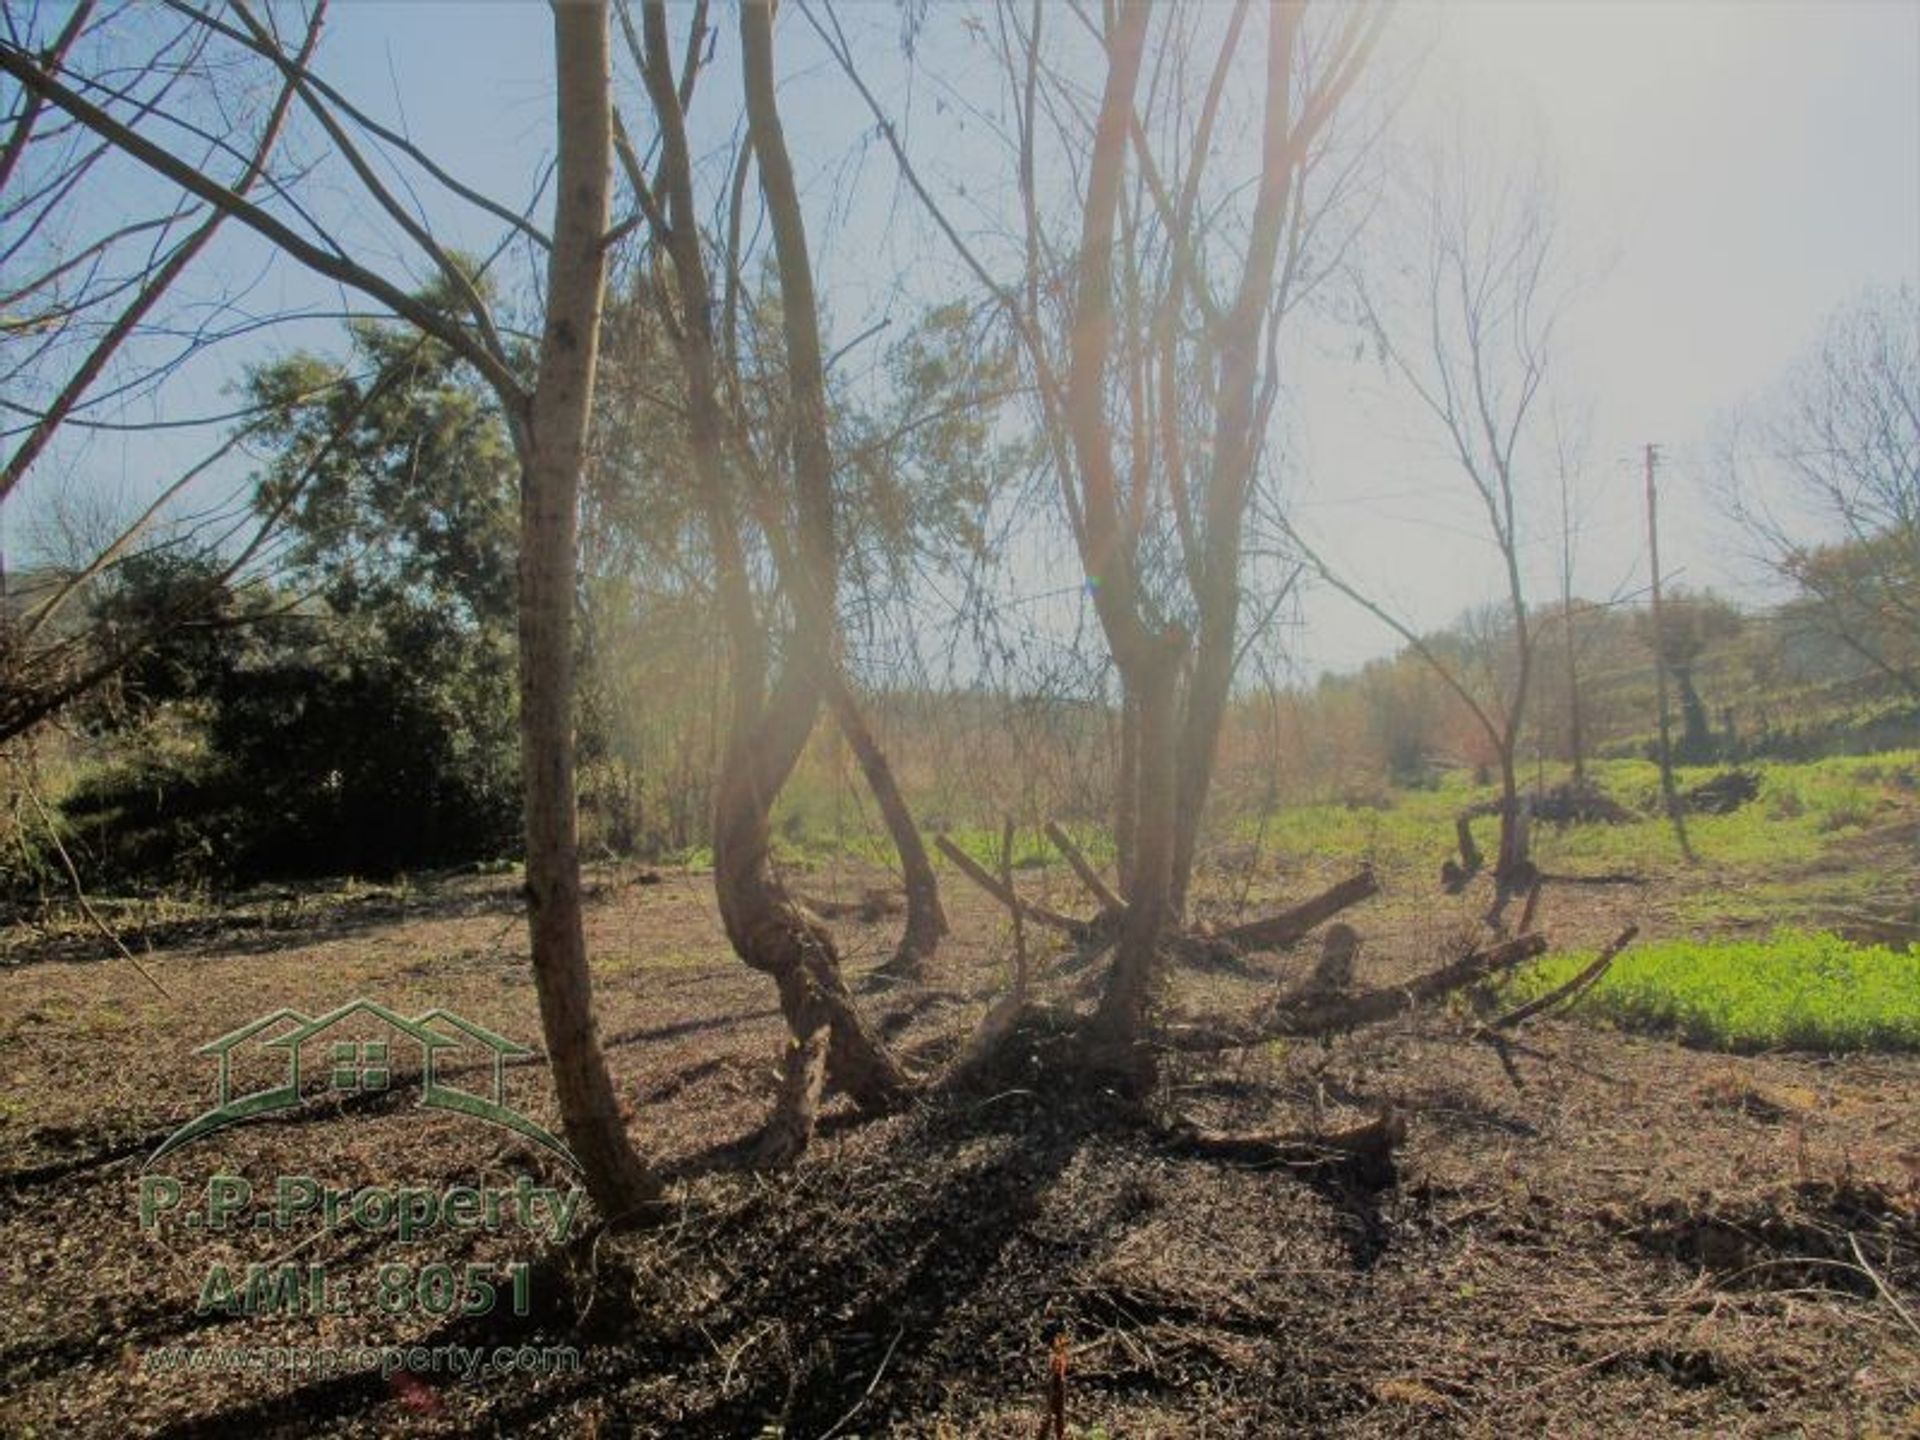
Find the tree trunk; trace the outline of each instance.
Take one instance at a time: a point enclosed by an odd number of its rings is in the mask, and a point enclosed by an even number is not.
[[[1123,682],[1120,709],[1120,730],[1115,789],[1114,837],[1116,852],[1116,871],[1123,889],[1129,883],[1135,857],[1138,828],[1139,716],[1136,702]]]
[[[1289,98],[1303,6],[1279,6],[1268,13],[1266,93],[1263,112],[1261,178],[1234,305],[1221,326],[1219,384],[1196,550],[1189,541],[1188,569],[1199,613],[1197,643],[1178,745],[1170,901],[1176,918],[1184,915],[1205,804],[1212,780],[1237,654],[1243,527],[1260,452],[1264,405],[1260,398],[1260,341],[1272,300],[1283,233],[1293,194],[1290,176],[1305,157],[1298,153]]]
[[[1205,805],[1212,781],[1234,668],[1238,607],[1238,587],[1231,584],[1205,595],[1200,634],[1177,741],[1173,847],[1169,900],[1175,920],[1185,915]],[[1236,552],[1238,526],[1233,527]]]
[[[1128,909],[1122,923],[1111,973],[1088,1034],[1095,1067],[1120,1073],[1137,1089],[1151,1085],[1156,1067],[1146,1041],[1161,972],[1161,948],[1166,929],[1175,918],[1171,903],[1176,775],[1178,666],[1188,646],[1185,631],[1175,627],[1156,638],[1153,650],[1137,668],[1138,746],[1137,814],[1139,818],[1134,865],[1127,877]]]
[[[1683,732],[1678,755],[1687,763],[1704,763],[1712,758],[1713,738],[1706,710],[1693,680],[1691,665],[1675,665],[1670,668],[1679,692],[1683,718]]]
[[[731,707],[713,794],[714,886],[726,934],[743,963],[774,978],[790,1033],[777,1108],[761,1140],[762,1161],[790,1160],[808,1143],[825,1081],[839,1082],[864,1109],[890,1104],[910,1089],[910,1079],[863,1024],[842,982],[831,937],[786,894],[770,864],[770,816],[817,720],[823,682],[832,672],[834,550],[830,458],[826,450],[824,382],[796,194],[774,103],[770,24],[764,5],[743,5],[744,77],[752,136],[779,253],[794,431],[793,470],[801,535],[781,571],[796,619],[780,677],[768,693],[769,634],[757,610],[726,452],[728,419],[721,409],[713,306],[692,185],[692,160],[661,0],[647,0],[642,13],[641,73],[661,130],[660,202],[650,218],[671,260],[679,302],[678,339],[686,379],[688,442],[714,549],[715,579],[727,635]]]
[[[896,979],[917,978],[949,930],[930,857],[884,753],[871,730],[843,675],[835,673],[830,680],[830,703],[839,726],[876,801],[902,867],[907,909],[905,931],[894,956],[877,972]]]
[[[1510,748],[1501,755],[1502,795],[1501,799],[1499,843],[1495,869],[1496,890],[1502,899],[1531,885],[1533,867],[1530,860],[1530,818],[1520,794],[1514,756]]]
[[[911,1088],[911,1078],[864,1023],[842,979],[831,937],[789,900],[768,867],[768,821],[772,804],[797,762],[825,688],[837,683],[835,593],[838,564],[824,374],[815,295],[802,214],[776,100],[772,52],[772,12],[769,0],[750,0],[741,6],[743,73],[748,125],[776,252],[791,411],[794,502],[797,527],[793,572],[784,576],[795,617],[793,653],[750,748],[733,745],[716,821],[716,883],[728,932],[743,960],[774,975],[792,1036],[780,1104],[763,1140],[762,1158],[778,1162],[797,1154],[812,1134],[821,1071],[865,1109],[896,1104]]]
[[[819,705],[810,679],[790,668],[758,717],[736,711],[735,735],[723,760],[714,821],[715,887],[723,924],[733,948],[747,965],[774,978],[790,1035],[779,1102],[761,1142],[761,1160],[779,1164],[795,1157],[810,1139],[824,1081],[846,1091],[861,1108],[874,1112],[896,1105],[912,1088],[911,1078],[864,1023],[840,975],[839,958],[829,933],[789,897],[770,864],[771,808],[810,734]]]
[[[575,603],[576,500],[593,384],[605,263],[610,161],[610,89],[606,10],[603,5],[559,5],[554,10],[559,128],[557,201],[537,383],[528,406],[521,445],[523,465],[519,624],[522,762],[525,789],[526,879],[534,973],[548,1055],[567,1141],[581,1164],[590,1196],[609,1221],[630,1216],[659,1198],[662,1186],[628,1140],[596,1032],[582,922],[574,777],[572,616]]]

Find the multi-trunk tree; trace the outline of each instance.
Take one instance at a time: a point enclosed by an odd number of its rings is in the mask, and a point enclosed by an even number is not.
[[[792,1158],[809,1142],[823,1088],[831,1082],[867,1111],[889,1108],[910,1093],[914,1081],[862,1016],[846,984],[832,936],[788,891],[775,869],[771,848],[771,811],[827,704],[855,736],[864,734],[842,664],[836,604],[840,558],[832,433],[817,300],[804,219],[777,103],[771,5],[753,0],[741,7],[739,41],[748,130],[735,175],[758,174],[779,286],[781,442],[767,447],[748,420],[738,342],[743,260],[730,243],[720,251],[720,288],[701,227],[688,115],[705,41],[706,8],[696,7],[678,72],[665,4],[650,0],[626,31],[658,134],[658,163],[652,175],[624,136],[622,163],[661,260],[653,292],[678,353],[687,451],[704,516],[716,594],[729,644],[727,734],[716,779],[713,828],[714,883],[726,934],[742,961],[774,979],[789,1032],[779,1099],[759,1143],[759,1157],[772,1163]],[[778,594],[763,594],[754,582],[757,564],[778,575]]]
[[[949,218],[866,82],[835,16],[812,17],[842,70],[872,110],[915,192],[1017,336],[1062,510],[1119,683],[1122,738],[1114,807],[1120,885],[1107,907],[1115,958],[1087,1036],[1097,1063],[1143,1081],[1151,1076],[1150,1018],[1187,904],[1224,713],[1243,644],[1242,603],[1251,581],[1244,538],[1279,384],[1278,335],[1284,316],[1343,246],[1336,203],[1352,171],[1333,122],[1366,66],[1385,18],[1382,10],[1340,10],[1316,26],[1304,6],[1199,8],[1130,3],[1070,19],[1042,5],[997,7],[995,26],[1017,175],[1017,212],[1006,219],[1020,273],[1007,280]],[[1234,155],[1237,127],[1257,137]]]

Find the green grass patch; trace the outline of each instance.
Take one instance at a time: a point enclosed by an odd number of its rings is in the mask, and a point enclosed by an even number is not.
[[[945,832],[946,838],[991,873],[998,874],[1001,865],[1003,833],[1000,827],[968,825],[953,827]],[[1039,828],[1021,825],[1015,832],[1011,867],[1017,870],[1034,869],[1065,863],[1064,858]],[[1115,858],[1115,848],[1110,835],[1104,828],[1084,823],[1068,823],[1062,827],[1095,867],[1111,868]],[[936,856],[936,864],[945,862]]]
[[[1728,815],[1689,814],[1686,824],[1695,852],[1717,870],[1750,880],[1817,863],[1839,840],[1912,811],[1911,777],[1920,772],[1920,753],[1911,750],[1798,764],[1757,764],[1762,786],[1757,800]],[[1389,791],[1371,803],[1298,805],[1269,816],[1264,842],[1282,857],[1341,855],[1368,858],[1387,872],[1431,873],[1453,849],[1453,818],[1468,806],[1496,799],[1497,786],[1471,784],[1462,772],[1452,772],[1435,790]],[[1544,869],[1577,874],[1624,870],[1656,877],[1681,871],[1685,864],[1661,805],[1658,767],[1648,760],[1612,760],[1589,765],[1589,776],[1606,792],[1639,816],[1626,824],[1535,825],[1534,855]],[[1682,790],[1711,779],[1727,766],[1677,767],[1676,784]],[[1491,855],[1497,843],[1498,819],[1488,815],[1473,822],[1481,850]],[[1564,768],[1546,773],[1548,785],[1565,778]],[[1240,826],[1241,838],[1251,838],[1256,825],[1250,821]]]
[[[1869,867],[1841,870],[1824,867],[1799,871],[1787,866],[1780,875],[1748,874],[1710,867],[1693,889],[1671,888],[1663,899],[1668,917],[1675,925],[1691,930],[1745,930],[1760,932],[1788,925],[1817,929],[1844,918],[1870,914],[1885,900],[1890,877],[1885,870]]]
[[[1658,767],[1645,759],[1596,760],[1589,765],[1589,777],[1636,816],[1623,824],[1535,825],[1535,858],[1544,869],[1562,875],[1634,874],[1657,884],[1670,914],[1685,924],[1828,923],[1835,904],[1868,901],[1884,877],[1854,867],[1846,843],[1868,830],[1920,812],[1920,752],[1910,749],[1802,763],[1759,762],[1760,796],[1728,816],[1690,814],[1687,824],[1701,866],[1686,865],[1661,807]],[[1282,876],[1370,861],[1390,887],[1429,886],[1454,845],[1454,818],[1467,807],[1496,799],[1498,788],[1457,767],[1418,790],[1358,784],[1260,815],[1234,806],[1234,797],[1218,794],[1202,856],[1251,847]],[[775,852],[783,862],[816,867],[849,856],[889,869],[896,863],[891,844],[868,807],[800,786],[776,809]],[[1001,824],[964,806],[941,832],[991,872],[1000,870]],[[1023,824],[1016,833],[1014,867],[1023,871],[1060,864],[1060,858],[1035,825]],[[1095,866],[1111,870],[1115,853],[1110,832],[1098,822],[1067,826]],[[1473,821],[1479,847],[1490,857],[1497,846],[1498,820],[1489,814]],[[1682,790],[1708,780],[1727,766],[1679,767],[1675,776]],[[1567,767],[1555,766],[1522,776],[1527,789],[1567,779]]]
[[[1826,1051],[1920,1051],[1920,945],[1903,950],[1854,944],[1829,933],[1781,929],[1765,940],[1709,942],[1674,940],[1633,948],[1618,958],[1603,979],[1574,1002],[1571,1011],[1604,1020],[1625,1029],[1675,1036],[1688,1044],[1743,1053],[1778,1049]],[[1570,978],[1593,958],[1591,952],[1552,956],[1520,973],[1507,988],[1515,1003],[1543,994]]]

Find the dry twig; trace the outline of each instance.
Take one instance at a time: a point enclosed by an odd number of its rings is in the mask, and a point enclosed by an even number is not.
[[[75,897],[84,915],[149,984],[164,997],[170,999],[175,998],[125,945],[115,931],[99,916],[86,893],[77,868],[61,840],[55,822],[31,784],[23,781],[23,788],[42,823],[70,881]]]
[[[1481,1028],[1480,1034],[1512,1028],[1578,995],[1602,978],[1614,960],[1638,934],[1638,924],[1631,924],[1607,946],[1602,950],[1595,960],[1562,985],[1496,1018]]]

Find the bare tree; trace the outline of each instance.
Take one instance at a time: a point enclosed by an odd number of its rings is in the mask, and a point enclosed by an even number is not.
[[[1538,174],[1494,176],[1488,184],[1461,159],[1433,160],[1420,202],[1425,252],[1413,274],[1418,289],[1387,303],[1363,286],[1362,308],[1382,357],[1439,427],[1498,556],[1512,664],[1490,699],[1391,611],[1314,555],[1320,576],[1388,625],[1432,667],[1473,716],[1497,758],[1500,774],[1500,840],[1495,872],[1500,899],[1530,883],[1533,872],[1525,844],[1527,826],[1520,793],[1517,754],[1534,676],[1536,637],[1521,565],[1532,432],[1544,386],[1559,307],[1553,269],[1557,249],[1550,194]]]
[[[611,1220],[632,1217],[659,1196],[660,1181],[632,1147],[595,1032],[580,906],[571,707],[577,492],[594,377],[607,251],[611,101],[606,7],[598,2],[556,5],[554,16],[559,184],[552,237],[452,179],[403,139],[351,108],[239,0],[233,23],[178,5],[198,34],[218,38],[241,55],[265,60],[289,87],[362,186],[367,202],[399,229],[466,308],[460,315],[437,310],[394,281],[355,260],[298,205],[286,219],[176,154],[144,129],[153,107],[130,108],[65,64],[0,41],[0,68],[38,105],[60,111],[103,145],[137,162],[309,269],[356,291],[449,346],[487,380],[500,399],[523,471],[520,592],[521,706],[531,944],[543,1026],[565,1130],[596,1204]],[[470,275],[375,170],[356,131],[421,166],[466,200],[503,216],[547,253],[546,316],[530,380]]]
[[[1724,504],[1774,574],[1794,586],[1805,603],[1790,609],[1812,632],[1843,647],[1885,680],[1920,698],[1920,297],[1906,287],[1869,292],[1833,316],[1818,348],[1799,363],[1782,390],[1737,430],[1722,459]]]
[[[0,468],[0,507],[17,500],[18,486],[64,430],[92,425],[95,407],[123,409],[132,396],[150,392],[221,339],[207,324],[190,325],[167,313],[166,300],[227,219],[219,207],[179,203],[177,195],[150,195],[138,185],[140,167],[86,128],[55,124],[42,94],[23,88],[0,150],[0,252],[9,280],[0,290],[0,390],[5,391],[5,459]],[[30,596],[8,601],[4,573],[0,578],[0,743],[24,733],[107,680],[185,623],[211,623],[225,589],[259,555],[280,515],[220,514],[222,560],[207,585],[183,592],[144,626],[105,628],[74,616],[115,570],[151,546],[170,505],[244,442],[245,426],[161,488],[156,499],[67,556]],[[56,33],[36,48],[35,13],[7,16],[10,31],[51,70],[79,57],[113,62],[121,104],[137,117],[203,101],[219,82],[221,70],[193,22],[142,27],[90,1],[74,6]],[[236,164],[231,193],[245,197],[266,177],[297,95],[291,80],[281,80],[249,146],[239,142],[250,121],[230,116],[231,133],[200,137],[198,164],[207,169]],[[315,6],[296,44],[295,64],[305,66],[319,41],[325,5]],[[128,221],[129,205],[89,208],[83,202],[113,187],[154,212]],[[179,338],[162,347],[146,342],[163,316]]]

